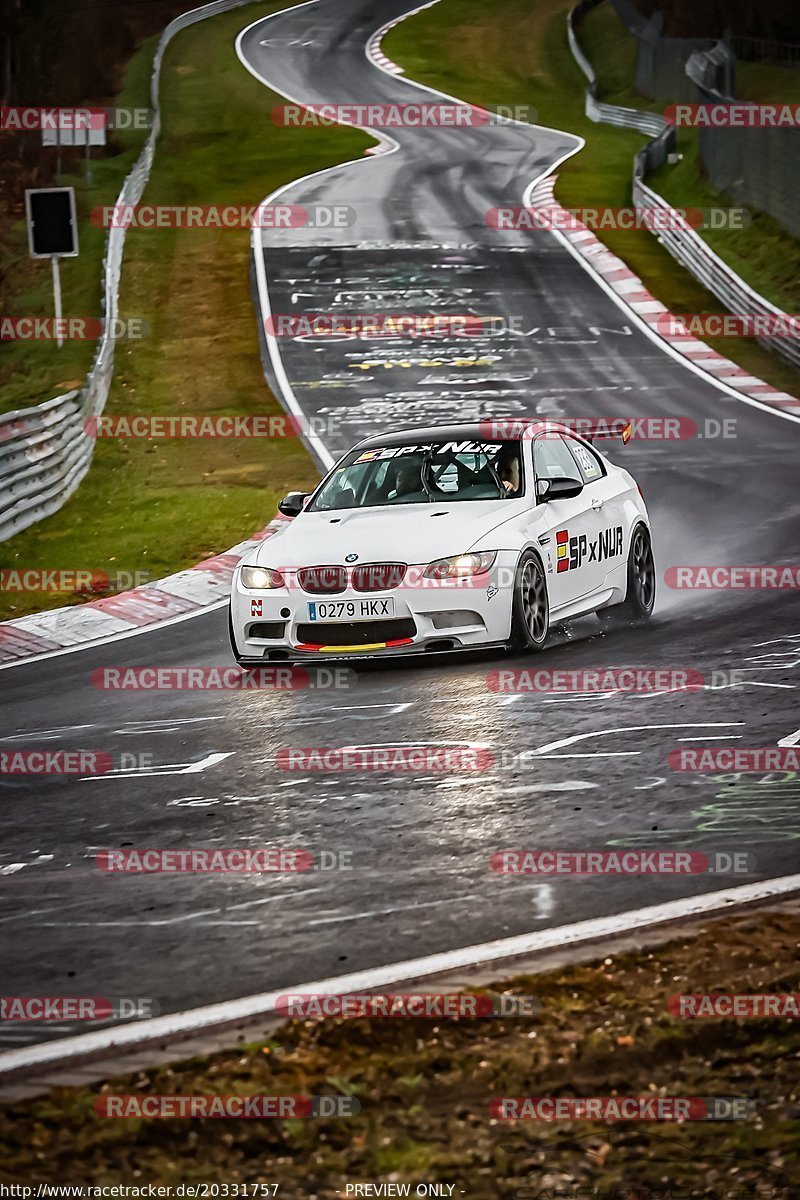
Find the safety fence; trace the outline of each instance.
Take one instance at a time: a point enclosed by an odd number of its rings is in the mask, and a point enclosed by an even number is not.
[[[634,36],[636,47],[635,88],[644,96],[672,103],[691,101],[717,105],[734,103],[737,92],[737,74],[744,77],[747,63],[768,63],[772,68],[773,94],[769,99],[780,105],[782,89],[790,96],[797,80],[790,72],[800,68],[800,45],[725,34],[721,40],[664,37],[662,11],[646,19],[631,0],[610,0],[618,17]],[[800,212],[796,200],[800,187],[800,133],[795,127],[761,128],[745,124],[734,127],[701,127],[699,157],[711,185],[729,195],[735,203],[752,206],[773,216],[786,231],[800,237]],[[742,65],[737,71],[737,58]]]
[[[684,38],[668,37],[663,35],[664,13],[656,10],[650,17],[645,17],[631,0],[610,0],[618,17],[636,38],[635,88],[638,92],[652,99],[661,99],[675,102],[695,99],[691,82],[687,78],[685,70],[687,60],[692,53],[712,49],[715,39],[705,38]]]
[[[579,44],[576,32],[577,21],[605,0],[581,0],[568,14],[568,40],[577,63],[589,82],[586,92],[586,114],[590,119],[655,134],[653,138],[634,158],[632,199],[638,209],[659,209],[672,212],[674,207],[645,183],[645,178],[651,171],[664,164],[675,148],[675,130],[660,116],[598,101],[596,73]],[[787,314],[753,289],[709,247],[704,238],[686,222],[677,219],[649,224],[675,259],[734,313],[786,318]],[[795,365],[800,367],[800,345],[792,338],[757,338],[768,349],[780,354]],[[642,125],[641,117],[646,117],[651,126]],[[743,130],[730,130],[735,134]]]
[[[786,43],[774,40],[733,35],[725,38],[736,58],[744,62],[766,63],[771,65],[794,70],[800,70],[800,43]]]
[[[113,373],[115,341],[113,335],[118,314],[120,280],[126,231],[123,226],[110,228],[103,263],[101,308],[105,326],[83,387],[33,407],[0,415],[0,542],[58,511],[74,493],[90,467],[94,443],[87,431],[87,421],[104,410]],[[253,0],[216,0],[178,16],[164,28],[154,58],[150,83],[153,123],[141,152],[123,184],[117,200],[117,206],[138,204],[148,181],[160,128],[159,87],[161,68],[166,48],[177,33],[200,21],[245,5]]]
[[[800,130],[796,127],[761,127],[747,122],[739,126],[701,127],[699,155],[705,172],[713,186],[729,195],[739,205],[749,205],[774,217],[785,230],[800,238],[800,213],[797,202],[800,185]],[[730,74],[726,64],[733,59],[733,52],[721,42],[709,52],[692,55],[687,62],[686,71],[696,88],[699,101],[714,106],[715,113],[736,102],[727,85]],[[747,109],[755,109],[756,105],[747,105]],[[737,111],[745,107],[737,103]]]

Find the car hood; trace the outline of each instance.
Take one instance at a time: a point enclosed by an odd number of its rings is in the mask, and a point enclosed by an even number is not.
[[[288,568],[328,564],[344,564],[346,556],[357,554],[359,563],[397,561],[416,565],[465,552],[482,541],[490,532],[526,510],[525,499],[520,501],[508,500],[419,504],[321,512],[305,512],[260,546],[255,561],[259,565]],[[503,549],[500,545],[483,544],[482,549]]]

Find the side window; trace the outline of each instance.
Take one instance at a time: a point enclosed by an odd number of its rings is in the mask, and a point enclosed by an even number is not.
[[[588,484],[604,476],[606,472],[601,460],[597,454],[586,446],[570,438],[565,440],[580,469],[583,480]]]
[[[560,435],[555,435],[551,433],[537,439],[534,446],[534,466],[537,479],[581,479],[575,460]]]

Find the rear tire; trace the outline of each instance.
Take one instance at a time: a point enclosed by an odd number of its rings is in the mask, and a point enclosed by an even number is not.
[[[610,630],[627,626],[641,626],[650,619],[655,604],[656,584],[656,575],[650,535],[646,526],[640,523],[633,530],[627,563],[627,591],[625,600],[621,603],[598,611],[597,615],[604,629]]]
[[[549,633],[549,601],[545,574],[540,559],[531,551],[525,551],[520,558],[515,575],[510,645],[511,649],[518,652],[539,651],[544,647]]]

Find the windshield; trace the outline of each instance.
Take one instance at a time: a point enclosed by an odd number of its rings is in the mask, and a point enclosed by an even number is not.
[[[412,444],[353,451],[326,479],[308,510],[347,509],[400,504],[487,500],[521,496],[523,492],[521,447],[519,441],[472,442],[451,442]]]

